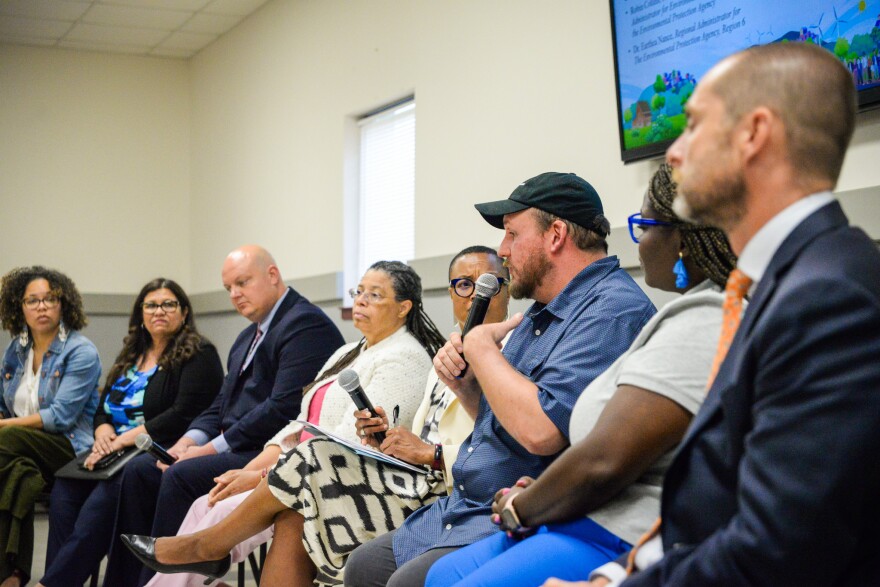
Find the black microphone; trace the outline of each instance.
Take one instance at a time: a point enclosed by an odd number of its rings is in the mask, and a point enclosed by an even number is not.
[[[485,318],[492,297],[496,295],[500,289],[500,285],[497,276],[489,273],[483,273],[477,280],[474,285],[475,293],[470,309],[461,333],[462,339],[473,328],[482,324]],[[457,378],[461,378],[466,374],[468,367],[466,363],[461,373]]]
[[[350,396],[358,410],[368,410],[372,416],[378,416],[376,411],[360,384],[359,378],[356,372],[351,369],[345,369],[339,373],[337,380],[339,384]],[[385,433],[380,431],[372,434],[380,445],[385,439]]]
[[[138,449],[149,453],[166,465],[173,465],[177,460],[177,458],[168,453],[164,448],[154,442],[148,433],[141,433],[136,437],[135,444]]]
[[[498,277],[489,273],[481,274],[475,283],[475,294],[465,323],[462,329],[462,339],[473,328],[482,324],[484,320],[491,300],[498,292],[500,288]]]

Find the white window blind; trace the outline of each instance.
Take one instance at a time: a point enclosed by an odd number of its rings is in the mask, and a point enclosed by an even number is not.
[[[409,100],[374,115],[363,118],[358,122],[360,133],[360,153],[358,201],[358,274],[356,281],[373,262],[380,260],[394,260],[407,261],[414,258],[415,101]]]

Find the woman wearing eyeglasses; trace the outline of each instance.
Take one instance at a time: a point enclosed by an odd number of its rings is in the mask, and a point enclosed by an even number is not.
[[[571,413],[570,446],[536,479],[522,477],[513,488],[499,488],[493,506],[493,520],[503,531],[439,559],[429,571],[425,586],[535,587],[553,575],[567,580],[586,579],[591,571],[625,553],[656,520],[663,476],[675,449],[704,398],[721,331],[723,288],[736,260],[723,233],[717,229],[690,223],[678,217],[672,207],[677,188],[666,163],[652,177],[639,214],[630,217],[631,237],[636,242],[647,285],[665,291],[685,294],[666,305],[646,324],[629,349],[583,391]]]
[[[421,279],[411,267],[397,261],[379,261],[370,267],[350,294],[353,300],[352,316],[354,325],[363,335],[362,340],[344,345],[330,357],[315,380],[304,392],[299,420],[306,420],[348,440],[357,441],[354,406],[348,394],[337,382],[338,375],[345,369],[354,370],[365,393],[374,405],[397,408],[399,418],[411,422],[419,405],[433,356],[445,341],[423,309]],[[201,572],[221,577],[230,564],[230,550],[237,562],[273,536],[272,522],[278,522],[263,581],[271,585],[272,565],[288,557],[278,553],[291,546],[303,549],[302,538],[293,538],[296,528],[302,529],[302,516],[289,509],[268,488],[266,476],[290,493],[299,487],[304,498],[318,499],[305,488],[332,485],[339,478],[358,474],[363,460],[322,437],[315,438],[298,423],[291,423],[267,442],[265,450],[242,469],[229,471],[218,477],[215,488],[192,505],[178,533],[185,534],[204,528],[205,543],[219,541],[226,546],[220,561]],[[184,573],[192,568],[183,564],[174,575],[156,574],[148,585],[200,585],[205,578]],[[149,537],[135,537],[137,544],[132,549],[149,568],[156,568],[138,547],[153,542]],[[358,510],[348,507],[337,524],[357,526]],[[359,486],[358,491],[367,490],[380,481],[359,479],[343,487]],[[175,546],[174,550],[186,560],[188,548]],[[326,457],[320,466],[313,465],[308,459]],[[287,571],[280,582],[287,584],[294,580]],[[299,526],[288,523],[299,515]],[[281,511],[291,515],[273,519]],[[156,556],[163,561],[161,545]],[[190,554],[190,561],[200,558]]]
[[[381,430],[387,435],[380,450],[410,463],[425,466],[428,474],[417,474],[381,465],[377,461],[358,456],[325,439],[315,438],[290,451],[249,497],[225,500],[242,506],[231,511],[221,502],[209,513],[198,522],[181,529],[181,533],[203,530],[195,534],[155,543],[155,557],[142,561],[161,572],[178,573],[194,569],[191,564],[167,565],[216,558],[221,571],[230,559],[238,562],[272,534],[262,530],[274,522],[274,538],[260,580],[267,584],[306,585],[339,584],[347,556],[356,546],[398,526],[410,512],[446,493],[458,447],[473,429],[473,422],[450,391],[440,384],[429,362],[420,378],[425,394],[413,420],[412,412],[400,421],[414,425],[393,425],[393,404],[378,398],[367,388],[378,415],[373,418],[360,411],[349,433],[378,448],[372,434]],[[502,290],[490,302],[485,322],[503,321],[507,311],[506,271],[493,248],[478,246],[466,248],[454,257],[449,267],[450,288],[455,324],[463,326],[473,299],[475,280],[485,272],[498,275]],[[202,584],[202,576],[186,574],[157,574],[148,585],[165,587]]]
[[[109,371],[92,424],[94,428],[94,442],[83,463],[84,468],[91,469],[103,458],[134,445],[138,434],[147,433],[158,444],[166,446],[180,436],[194,418],[211,404],[222,383],[223,372],[221,361],[214,346],[198,333],[189,299],[183,289],[173,280],[157,278],[144,285],[134,302],[123,347]],[[50,498],[49,533],[46,558],[46,571],[39,584],[50,586],[83,584],[109,549],[119,494],[120,472],[106,480],[56,479]]]
[[[91,422],[98,401],[97,386],[101,371],[100,360],[95,346],[79,332],[87,323],[79,292],[71,279],[58,271],[35,266],[14,269],[0,279],[0,323],[14,337],[4,354],[0,376],[2,399],[0,406],[0,579],[2,587],[14,587],[25,584],[30,578],[34,541],[34,500],[52,480],[55,472],[74,457],[75,453],[85,450],[92,444]]]

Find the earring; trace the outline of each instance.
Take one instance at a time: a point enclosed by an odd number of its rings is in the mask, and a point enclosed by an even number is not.
[[[26,326],[25,329],[20,333],[19,338],[19,342],[22,347],[27,347],[29,340],[28,330]]]
[[[69,333],[66,327],[62,321],[59,326],[58,338],[62,342],[66,342]]]
[[[689,276],[683,261],[683,255],[681,251],[679,254],[679,259],[675,264],[673,268],[673,272],[676,276],[675,286],[679,289],[685,289],[689,284]]]

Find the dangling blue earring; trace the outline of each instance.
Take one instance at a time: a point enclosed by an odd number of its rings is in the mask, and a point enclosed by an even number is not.
[[[684,289],[688,287],[689,283],[689,275],[685,266],[682,253],[680,251],[679,255],[679,259],[675,264],[673,268],[673,272],[676,276],[675,286],[679,289]]]

